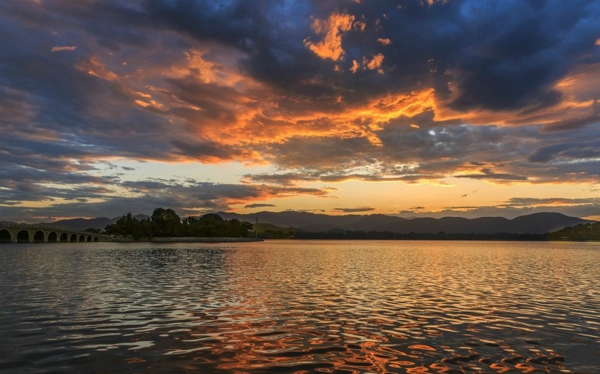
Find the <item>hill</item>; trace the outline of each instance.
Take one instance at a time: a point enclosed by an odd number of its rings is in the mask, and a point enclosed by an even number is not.
[[[90,228],[102,230],[106,228],[107,225],[115,223],[121,216],[110,219],[105,217],[89,219],[79,218],[73,219],[61,220],[49,223],[41,223],[41,224],[66,228],[79,231],[82,231]],[[133,217],[140,220],[151,218],[149,216],[140,214]]]
[[[595,223],[587,223],[574,226],[555,231],[549,234],[548,236],[550,240],[582,241],[600,241],[600,221]]]
[[[286,211],[284,212],[260,212],[253,214],[242,214],[222,212],[217,213],[226,220],[235,219],[252,223],[259,222],[259,233],[270,230],[274,232],[279,231],[284,235],[296,230],[319,233],[342,231],[389,232],[401,234],[418,233],[434,234],[442,232],[450,234],[495,234],[500,233],[523,234],[543,234],[582,224],[595,223],[595,221],[590,221],[557,213],[539,213],[521,216],[513,219],[508,219],[501,217],[486,217],[471,219],[457,217],[431,218],[419,218],[409,219],[379,214],[363,215],[351,215],[335,216],[302,212]],[[63,220],[44,224],[69,228],[75,230],[84,230],[89,228],[103,229],[109,224],[116,222],[120,217],[110,218],[101,217],[92,219],[75,219]],[[146,215],[138,215],[134,218],[140,220],[151,218]],[[274,225],[269,227],[263,224]]]
[[[510,233],[515,234],[543,234],[571,226],[593,222],[557,213],[538,213],[510,219],[499,217],[487,217],[472,219],[456,217],[407,219],[399,217],[378,214],[370,215],[357,215],[335,216],[302,212],[287,211],[278,213],[274,212],[261,212],[254,214],[241,214],[220,212],[219,215],[226,219],[236,219],[244,221],[266,223],[279,226],[295,227],[300,230],[310,232],[326,232],[339,230],[348,231],[387,231],[400,234],[421,233],[484,234]]]

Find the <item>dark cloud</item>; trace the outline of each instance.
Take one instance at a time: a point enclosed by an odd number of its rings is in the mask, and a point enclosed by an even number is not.
[[[204,182],[196,182],[155,179],[140,181],[127,181],[116,184],[109,180],[95,180],[95,186],[77,185],[66,188],[49,187],[42,184],[30,183],[10,184],[4,188],[0,188],[0,198],[4,201],[0,208],[1,219],[10,220],[28,220],[34,222],[41,217],[60,217],[71,216],[75,212],[78,216],[87,217],[103,216],[108,212],[115,214],[124,214],[128,212],[148,214],[153,209],[161,206],[170,207],[182,215],[196,215],[200,213],[228,210],[234,205],[242,202],[275,198],[306,195],[317,196],[327,196],[328,191],[314,188],[280,187],[261,185],[235,184],[223,184]],[[11,201],[54,201],[61,198],[69,201],[38,208],[26,208],[14,206]],[[97,201],[80,204],[81,199],[86,201],[93,199]],[[123,196],[123,190],[127,191],[128,198]],[[113,188],[120,187],[120,194]]]
[[[255,203],[253,204],[249,204],[244,206],[244,208],[248,208],[253,209],[259,208],[276,207],[276,205],[272,204],[259,203]]]
[[[571,173],[575,172],[596,175],[600,173],[597,168],[600,155],[600,139],[595,135],[600,128],[600,125],[595,124],[570,135],[559,133],[549,138],[548,144],[543,145],[533,150],[527,159],[532,163],[539,163],[550,164],[556,167],[565,167],[567,164]]]
[[[546,198],[516,197],[508,200],[502,205],[509,207],[522,207],[558,205],[572,206],[589,205],[596,205],[600,204],[600,198],[563,198],[559,197],[553,198]]]
[[[526,176],[515,175],[504,173],[497,173],[492,171],[488,169],[483,169],[478,173],[470,174],[456,175],[453,177],[460,178],[480,179],[489,180],[497,180],[518,181],[524,181],[528,179]]]
[[[285,172],[265,173],[245,176],[246,180],[256,183],[269,183],[287,185],[305,181],[339,182],[350,180],[373,181],[402,181],[407,183],[440,179],[451,176],[506,183],[523,181],[541,183],[567,179],[592,180],[599,175],[599,144],[596,136],[597,126],[591,126],[578,133],[539,133],[539,127],[514,127],[455,125],[446,127],[414,129],[408,130],[404,127],[390,127],[376,133],[383,145],[374,145],[363,138],[346,139],[334,137],[293,138],[271,147],[269,151],[278,164],[284,166]],[[546,163],[549,167],[540,168],[538,163]]]
[[[230,160],[246,160],[254,158],[249,150],[240,149],[236,147],[227,146],[216,142],[206,141],[191,144],[187,142],[178,140],[174,140],[170,143],[177,150],[173,153],[186,157],[203,161],[220,160],[218,161]]]
[[[545,132],[554,132],[571,131],[579,129],[586,126],[596,124],[600,124],[600,106],[595,98],[594,99],[591,110],[591,114],[568,119],[564,120],[557,121],[550,124],[544,126],[542,130]]]
[[[84,2],[7,0],[0,3],[0,130],[0,198],[3,208],[18,209],[18,201],[68,202],[48,207],[51,216],[62,216],[78,202],[91,212],[129,207],[138,212],[147,204],[194,209],[218,209],[270,197],[303,195],[326,196],[325,190],[297,187],[300,182],[334,183],[348,180],[417,182],[453,176],[502,183],[516,182],[589,181],[599,177],[598,107],[598,46],[600,7],[596,0],[503,2],[455,0],[433,2],[384,0],[375,2],[327,1],[247,1],[93,0]],[[100,162],[116,159],[132,160],[271,163],[275,172],[244,176],[244,183],[222,184],[175,180],[122,181],[123,175],[97,176]],[[330,30],[339,32],[333,43],[338,57],[324,56],[309,47],[327,42]],[[334,23],[347,20],[347,28]],[[131,198],[119,197],[125,190]]]
[[[502,128],[495,126],[461,126],[440,127],[435,129],[414,129],[407,131],[403,128],[387,128],[377,134],[383,145],[374,145],[363,138],[341,139],[334,137],[314,138],[294,138],[272,147],[270,151],[279,164],[294,172],[247,176],[251,181],[288,184],[294,181],[316,181],[337,182],[351,179],[369,181],[413,181],[438,179],[455,174],[456,170],[465,166],[476,167],[477,174],[471,173],[478,178],[525,180],[526,177],[501,173],[487,168],[487,172],[480,172],[483,166],[510,162],[512,158],[517,160],[527,156],[532,143],[537,144],[539,135],[535,129],[511,128]],[[488,163],[472,163],[473,158],[485,160]]]
[[[375,209],[376,208],[368,207],[357,207],[355,208],[334,208],[333,211],[347,213],[357,213],[374,211]]]
[[[254,3],[235,1],[217,5],[208,1],[181,2],[159,1],[143,1],[143,12],[161,25],[201,42],[217,42],[242,51],[247,57],[241,60],[242,68],[258,79],[294,95],[317,98],[313,104],[320,105],[320,98],[337,92],[343,94],[349,103],[355,103],[370,95],[401,90],[414,90],[426,80],[439,90],[438,94],[449,99],[451,107],[462,110],[477,108],[500,110],[552,106],[562,99],[552,87],[567,71],[593,50],[600,27],[596,21],[600,11],[593,1],[578,0],[566,3],[548,2],[482,2],[473,0],[453,1],[427,6],[415,1],[405,1],[400,8],[395,0],[364,4],[344,2],[293,2],[269,1]],[[321,60],[305,46],[306,37],[318,37],[310,26],[315,19],[326,20],[333,13],[348,14],[365,27],[354,27],[342,35],[343,61]],[[385,77],[375,72],[364,71],[357,75],[349,70],[353,63],[379,54],[384,55]],[[343,69],[339,74],[330,74],[336,64]],[[320,76],[320,81],[307,85],[305,81]],[[377,43],[377,39],[390,39],[390,44]],[[450,82],[453,92],[446,90]]]
[[[561,143],[563,144],[558,144],[541,147],[534,151],[534,153],[529,156],[528,159],[531,162],[542,163],[546,163],[554,158],[558,154],[564,151],[572,148],[577,146],[577,144]]]

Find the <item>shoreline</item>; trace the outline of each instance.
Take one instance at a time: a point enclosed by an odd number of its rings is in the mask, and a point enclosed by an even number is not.
[[[261,242],[265,240],[261,238],[235,237],[160,237],[158,238],[154,238],[137,240],[124,238],[114,238],[111,242],[148,242],[171,243],[223,243],[246,242]]]

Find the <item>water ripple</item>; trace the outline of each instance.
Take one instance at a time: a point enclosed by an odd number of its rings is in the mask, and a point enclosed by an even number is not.
[[[262,243],[187,245],[168,245],[100,243],[81,245],[4,245],[0,247],[4,268],[0,280],[0,373],[88,372],[92,373],[179,372],[224,373],[228,372],[417,373],[600,373],[600,244],[570,243],[414,242],[321,242],[273,241]]]

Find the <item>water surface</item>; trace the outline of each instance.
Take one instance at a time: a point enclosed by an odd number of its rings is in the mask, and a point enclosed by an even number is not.
[[[261,243],[202,244],[100,243],[0,244],[0,373],[222,373],[315,372],[332,373],[395,372],[418,373],[600,373],[600,243],[389,241],[269,241]]]

